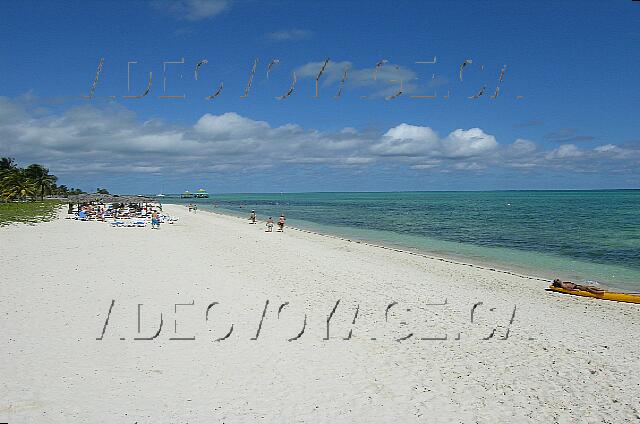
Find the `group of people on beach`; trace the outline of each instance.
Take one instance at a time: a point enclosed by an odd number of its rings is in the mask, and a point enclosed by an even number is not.
[[[197,213],[197,204],[188,204],[187,207],[189,212]]]
[[[82,204],[76,205],[70,203],[68,210],[69,219],[74,219],[80,221],[93,221],[108,222],[115,227],[145,227],[150,221],[151,229],[159,229],[162,223],[173,223],[177,220],[163,213],[161,204],[141,203],[113,203],[87,202]]]
[[[285,214],[281,214],[277,222],[278,228],[278,232],[284,232],[285,223],[286,219],[284,215]],[[272,217],[269,217],[266,222],[266,228],[267,226],[266,232],[273,232],[274,221]],[[257,216],[255,210],[252,210],[249,218],[250,224],[257,224]]]

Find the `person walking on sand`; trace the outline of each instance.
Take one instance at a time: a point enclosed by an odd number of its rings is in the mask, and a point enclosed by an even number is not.
[[[253,224],[256,224],[256,214],[255,210],[252,210],[249,218],[251,222],[249,223]]]
[[[266,223],[267,230],[265,231],[268,232],[272,232],[273,228],[274,222],[272,218],[273,217],[269,217]]]
[[[151,222],[152,225],[151,226],[152,229],[160,229],[160,221],[158,212],[153,212]]]
[[[281,214],[278,221],[279,232],[283,232],[284,230],[285,223],[285,219],[284,214]]]

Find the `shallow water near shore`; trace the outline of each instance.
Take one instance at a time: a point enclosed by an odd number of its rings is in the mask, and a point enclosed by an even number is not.
[[[197,203],[199,208],[245,217],[255,208],[259,220],[285,213],[289,225],[358,240],[368,241],[525,273],[546,278],[560,277],[582,282],[597,282],[602,285],[632,291],[640,291],[640,190],[610,190],[606,191],[533,191],[357,193],[294,193],[213,195],[210,199],[182,199],[178,196],[166,196],[162,202],[178,204]]]

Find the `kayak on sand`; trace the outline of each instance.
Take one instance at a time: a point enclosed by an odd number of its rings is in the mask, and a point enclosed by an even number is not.
[[[575,289],[573,290],[557,287],[552,285],[546,290],[562,293],[586,297],[590,297],[621,302],[633,303],[640,304],[640,295],[634,294],[624,293],[610,292],[603,290],[596,293],[584,290]]]

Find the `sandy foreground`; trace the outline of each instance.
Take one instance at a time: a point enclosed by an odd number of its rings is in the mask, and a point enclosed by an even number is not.
[[[109,224],[60,219],[40,225],[0,227],[0,423],[248,423],[252,422],[367,423],[514,423],[640,422],[640,306],[581,298],[545,292],[546,282],[464,265],[456,264],[287,228],[284,233],[266,233],[264,224],[254,225],[237,218],[204,212],[189,214],[184,207],[168,205],[164,209],[181,220],[161,228],[112,228]]]

